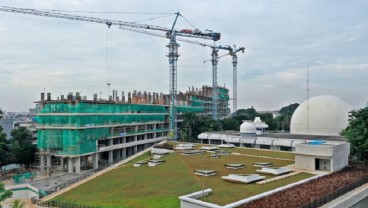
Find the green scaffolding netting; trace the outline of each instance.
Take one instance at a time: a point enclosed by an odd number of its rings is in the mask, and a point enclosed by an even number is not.
[[[229,100],[229,90],[224,88],[219,88],[219,99],[225,100]]]
[[[129,112],[152,113],[167,113],[165,106],[159,105],[137,104],[105,103],[82,103],[84,102],[76,104],[66,103],[49,103],[38,113],[125,113]]]
[[[204,110],[203,108],[199,107],[182,106],[178,106],[177,108],[177,112],[180,113],[193,112],[200,113],[198,112],[203,112]]]
[[[105,125],[122,125],[135,123],[166,122],[169,114],[168,107],[156,105],[132,104],[114,104],[86,103],[82,103],[77,104],[67,103],[47,103],[36,117],[36,121],[41,127],[38,131],[37,144],[39,148],[46,149],[51,149],[58,154],[67,155],[76,155],[95,152],[97,149],[97,140],[103,139],[108,137],[129,135],[137,133],[168,131],[166,128],[142,130],[136,130],[127,132],[113,133],[110,126]],[[181,106],[176,108],[178,112],[202,112],[203,108],[192,107],[188,106]],[[124,115],[118,114],[125,113]]]
[[[36,119],[37,123],[41,125],[53,126],[57,127],[58,126],[81,127],[86,127],[106,125],[122,124],[135,123],[143,123],[157,121],[165,121],[165,114],[161,115],[154,114],[152,115],[147,114],[143,115],[138,114],[124,115],[116,115],[110,114],[108,115],[41,115],[37,116]]]
[[[38,134],[37,144],[39,148],[48,149],[52,149],[57,150],[57,153],[60,154],[72,155],[88,153],[96,151],[96,141],[103,138],[107,138],[109,135],[109,128],[93,128],[89,129],[77,129],[73,130],[69,129],[39,129]]]
[[[35,175],[29,172],[26,172],[21,174],[15,175],[14,174],[13,179],[16,183],[20,183],[23,182],[24,179],[28,179],[34,176]]]

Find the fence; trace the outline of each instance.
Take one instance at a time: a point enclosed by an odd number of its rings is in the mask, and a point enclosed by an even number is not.
[[[309,203],[302,206],[300,207],[305,208],[316,208],[321,206],[343,195],[366,183],[368,183],[368,176],[364,176],[364,177],[339,189],[331,193],[325,195]]]
[[[81,205],[79,204],[68,203],[56,201],[50,201],[44,202],[40,200],[33,198],[31,200],[33,204],[35,204],[41,207],[49,207],[70,208],[97,208],[97,207]]]
[[[66,182],[59,185],[50,190],[40,190],[39,193],[39,197],[42,198],[53,193],[69,186],[77,182],[90,176],[95,174],[96,172],[100,171],[108,166],[102,166],[104,167],[99,167],[99,168],[94,170],[90,172],[85,173],[80,175],[76,178],[66,181]]]

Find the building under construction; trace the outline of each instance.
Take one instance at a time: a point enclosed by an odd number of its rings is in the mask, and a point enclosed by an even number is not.
[[[45,173],[51,170],[57,169],[71,173],[78,173],[83,169],[96,169],[102,166],[110,165],[145,149],[161,141],[169,138],[170,96],[162,93],[139,92],[135,91],[128,93],[126,97],[123,91],[120,97],[114,89],[111,97],[107,100],[100,99],[96,93],[91,101],[77,93],[69,93],[66,97],[62,95],[55,100],[51,99],[51,93],[47,93],[46,98],[44,93],[41,93],[41,100],[36,102],[37,106],[36,120],[38,124],[37,144],[39,149],[39,166],[41,171]],[[211,115],[212,103],[212,87],[204,86],[200,89],[191,87],[186,93],[180,92],[177,96],[177,124],[180,129],[182,121],[182,114],[186,112],[194,112],[202,116]],[[229,114],[228,102],[229,98],[228,90],[224,87],[218,87],[218,115],[223,118]]]

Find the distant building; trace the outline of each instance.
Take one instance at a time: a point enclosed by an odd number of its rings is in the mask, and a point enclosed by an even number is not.
[[[1,119],[0,120],[0,125],[3,129],[3,134],[4,132],[7,136],[7,139],[10,139],[11,137],[11,135],[10,134],[14,127],[14,120],[10,118],[3,118]]]

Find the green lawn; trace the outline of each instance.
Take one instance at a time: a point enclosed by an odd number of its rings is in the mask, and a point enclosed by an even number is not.
[[[272,159],[254,157],[239,155],[232,155],[222,156],[217,159],[210,159],[208,152],[202,155],[190,156],[184,156],[177,153],[173,153],[164,157],[167,163],[154,167],[148,167],[147,165],[137,168],[133,168],[132,164],[128,164],[108,172],[53,199],[53,200],[86,205],[104,207],[133,207],[162,208],[179,207],[179,201],[178,196],[187,194],[201,190],[201,186],[215,190],[210,196],[206,197],[206,201],[212,202],[222,205],[252,196],[311,176],[307,174],[301,174],[264,185],[250,184],[239,184],[222,181],[220,177],[232,173],[255,173],[255,169],[252,165],[253,162],[272,162],[274,166],[284,166],[292,163],[291,161]],[[218,175],[210,177],[203,177],[192,174],[195,169],[213,169],[219,171]],[[240,170],[233,170],[224,168],[225,163],[241,163],[246,164],[247,168]],[[267,152],[269,156],[272,155],[270,151],[259,151],[248,153],[247,149],[243,150],[238,148],[231,151],[255,155]],[[148,158],[149,154],[145,154],[134,160],[136,161]],[[280,155],[277,151],[274,155]],[[269,178],[273,176],[266,176]]]
[[[237,148],[233,150],[233,152],[237,152],[242,154],[253,155],[268,157],[275,158],[287,159],[294,160],[294,154],[290,152],[274,151],[258,149],[248,148]]]

